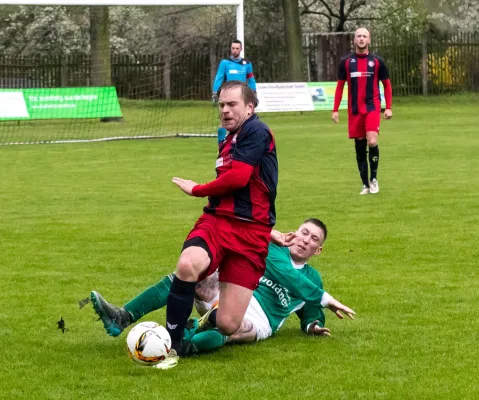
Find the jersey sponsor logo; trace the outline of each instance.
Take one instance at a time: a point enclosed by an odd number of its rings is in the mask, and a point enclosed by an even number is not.
[[[266,286],[270,288],[275,292],[278,297],[278,299],[283,307],[286,308],[290,305],[291,301],[291,299],[288,293],[288,290],[280,285],[279,285],[271,280],[261,276],[260,280],[260,284],[264,284]]]
[[[373,76],[374,74],[374,72],[369,72],[369,71],[367,72],[351,72],[350,74],[351,78],[368,77]]]
[[[223,157],[219,157],[216,161],[216,168],[217,168],[228,165],[232,162],[232,156],[229,154]]]
[[[230,69],[229,72],[229,74],[240,74],[243,72],[235,69]]]

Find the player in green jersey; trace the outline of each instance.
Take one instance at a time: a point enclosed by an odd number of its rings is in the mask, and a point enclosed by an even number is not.
[[[214,307],[200,319],[200,328],[190,341],[190,353],[209,351],[222,346],[227,342],[234,343],[240,342],[244,343],[267,339],[279,329],[289,315],[296,313],[300,319],[301,329],[309,334],[327,336],[331,335],[329,329],[324,327],[325,321],[324,308],[328,308],[336,314],[339,318],[343,318],[343,311],[349,318],[354,319],[354,311],[340,303],[324,290],[320,274],[307,263],[310,258],[321,253],[323,244],[327,236],[327,229],[322,221],[312,218],[306,220],[295,233],[285,235],[276,231],[272,231],[272,242],[269,246],[265,274],[260,280],[260,284],[254,292],[240,329],[233,335],[226,337],[214,329],[208,329],[208,314],[214,311]]]
[[[349,318],[354,319],[354,311],[336,300],[324,290],[320,274],[307,263],[310,258],[321,253],[323,244],[327,236],[327,228],[319,219],[309,218],[293,233],[285,234],[272,230],[268,256],[266,260],[266,271],[253,295],[240,329],[233,335],[226,337],[215,329],[208,329],[208,317],[215,311],[219,296],[218,278],[216,273],[197,286],[196,295],[197,310],[204,315],[199,322],[200,327],[197,332],[197,321],[193,320],[193,328],[186,332],[189,353],[208,351],[218,348],[229,342],[251,342],[268,338],[278,330],[289,315],[296,313],[301,320],[301,329],[309,334],[330,336],[329,329],[324,327],[325,321],[324,308],[328,308],[342,319],[344,312]],[[117,336],[129,325],[148,313],[165,305],[171,283],[171,274],[155,285],[149,288],[121,308],[110,305],[98,292],[92,292],[91,299],[96,312],[100,317],[107,332],[112,336]]]

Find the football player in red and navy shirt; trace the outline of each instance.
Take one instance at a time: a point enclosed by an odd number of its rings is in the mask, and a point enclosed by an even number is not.
[[[369,52],[370,34],[365,28],[360,28],[355,33],[354,41],[355,45],[355,52],[343,58],[340,63],[332,117],[335,123],[339,122],[338,110],[341,102],[344,85],[348,82],[348,125],[349,137],[355,141],[356,156],[361,179],[363,184],[363,188],[360,194],[379,193],[379,188],[377,177],[377,173],[379,158],[379,151],[377,143],[377,137],[379,133],[381,106],[379,87],[379,81],[383,83],[386,104],[384,118],[389,120],[392,116],[392,90],[388,70],[382,58]],[[369,153],[370,179],[368,179],[368,147]]]
[[[254,93],[245,82],[229,81],[224,83],[219,91],[219,104],[222,126],[230,132],[220,145],[216,168],[217,179],[203,185],[179,178],[173,178],[173,182],[188,195],[199,197],[208,197],[208,204],[185,241],[167,302],[167,327],[172,339],[172,347],[177,353],[181,351],[181,342],[185,326],[193,306],[196,283],[219,269],[220,293],[219,307],[208,316],[208,322],[225,335],[231,335],[239,329],[252,295],[265,271],[271,230],[276,221],[275,202],[278,177],[278,167],[274,137],[267,125],[260,121],[254,110],[256,98]],[[160,369],[176,365],[178,359],[175,353],[159,365]]]

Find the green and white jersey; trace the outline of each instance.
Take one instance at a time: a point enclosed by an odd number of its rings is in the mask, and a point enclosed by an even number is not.
[[[324,327],[325,317],[321,303],[321,299],[324,293],[322,281],[319,273],[309,265],[295,266],[290,257],[289,247],[280,247],[270,242],[268,255],[266,259],[266,270],[264,276],[260,279],[258,287],[253,294],[261,306],[269,321],[273,333],[279,329],[290,314],[296,312],[301,321],[301,327],[306,333],[308,325],[317,319],[320,326]]]

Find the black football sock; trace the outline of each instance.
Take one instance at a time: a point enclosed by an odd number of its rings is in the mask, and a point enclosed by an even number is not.
[[[216,309],[212,311],[208,317],[208,322],[214,327],[216,327],[216,323],[217,309]]]
[[[363,185],[369,188],[368,173],[367,150],[367,142],[365,139],[361,140],[355,139],[355,146],[357,163],[360,175]]]
[[[167,302],[166,319],[166,328],[171,337],[172,343],[172,348],[176,350],[179,353],[184,330],[188,319],[192,311],[194,301],[196,282],[190,282],[184,281],[175,276],[173,280]]]
[[[373,147],[369,147],[369,163],[371,174],[371,181],[377,178],[377,172],[379,160],[379,149],[377,145]]]

